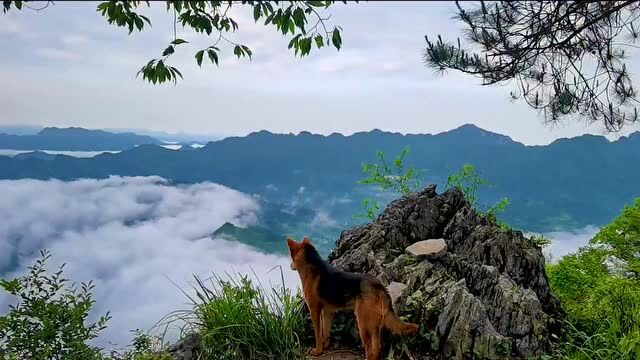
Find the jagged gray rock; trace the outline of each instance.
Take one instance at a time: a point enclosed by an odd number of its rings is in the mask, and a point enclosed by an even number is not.
[[[396,307],[400,314],[421,325],[420,333],[409,349],[414,356],[463,359],[478,358],[527,358],[545,353],[550,349],[552,336],[560,331],[562,312],[559,302],[551,293],[544,269],[543,253],[518,231],[500,229],[496,224],[477,213],[465,200],[462,192],[452,189],[438,195],[433,184],[420,192],[411,194],[395,201],[373,222],[343,232],[328,259],[333,265],[345,271],[368,273],[378,276],[385,285],[396,282],[408,285],[397,300]],[[438,256],[416,257],[405,253],[406,248],[423,239],[444,239],[448,248]]]
[[[196,333],[191,333],[180,340],[168,348],[168,351],[174,360],[196,360],[200,359],[200,354],[202,350],[202,339],[200,334]]]
[[[391,282],[387,287],[387,291],[389,292],[392,302],[395,306],[395,304],[400,297],[401,297],[403,292],[407,287],[405,284],[396,282]]]

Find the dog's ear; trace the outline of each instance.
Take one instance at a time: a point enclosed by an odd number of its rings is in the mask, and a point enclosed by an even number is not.
[[[311,241],[308,237],[304,237],[303,241],[301,242],[304,244],[310,244],[311,246]]]
[[[287,238],[287,244],[290,249],[294,249],[297,245],[297,244],[293,239],[289,238]]]

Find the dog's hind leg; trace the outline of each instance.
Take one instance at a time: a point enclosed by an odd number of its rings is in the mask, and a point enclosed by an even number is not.
[[[371,335],[368,328],[367,323],[367,317],[366,310],[361,301],[357,301],[355,307],[355,314],[358,326],[359,334],[365,350],[365,356],[367,360],[369,359],[369,355],[371,351]]]
[[[382,356],[381,352],[382,348],[381,339],[381,334],[382,330],[381,321],[377,321],[378,324],[374,323],[370,324],[372,325],[370,330],[371,338],[370,354],[368,354],[367,360],[380,360]]]
[[[369,351],[367,354],[366,360],[380,360],[382,347],[381,340],[381,334],[383,326],[383,317],[379,313],[375,311],[375,307],[371,307],[367,312],[366,323],[366,327],[370,337],[370,344]]]

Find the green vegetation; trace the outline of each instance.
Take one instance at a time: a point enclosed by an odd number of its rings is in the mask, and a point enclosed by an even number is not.
[[[377,163],[364,163],[361,170],[368,176],[357,183],[367,185],[377,185],[381,191],[390,191],[398,195],[403,196],[419,190],[423,186],[420,179],[424,172],[413,167],[406,167],[404,163],[405,158],[409,152],[408,145],[389,165],[382,150],[376,152]],[[484,186],[489,185],[488,181],[482,178],[472,165],[464,164],[458,173],[451,174],[447,178],[446,189],[457,188],[463,192],[466,200],[482,214],[504,229],[511,229],[507,224],[497,219],[497,214],[503,212],[510,203],[509,198],[503,198],[494,205],[482,210],[478,203],[478,192]],[[355,218],[367,218],[372,221],[378,216],[381,206],[379,202],[370,198],[366,198],[361,202],[365,213],[355,214]]]
[[[104,330],[110,317],[108,313],[98,319],[96,323],[87,324],[87,318],[94,302],[92,295],[93,283],[81,283],[79,288],[74,284],[70,284],[68,279],[62,277],[64,264],[53,274],[47,274],[46,262],[52,257],[48,251],[42,251],[41,256],[34,265],[29,267],[26,275],[12,280],[0,280],[0,288],[15,297],[17,301],[16,305],[11,305],[7,314],[0,316],[0,359],[16,360],[21,359],[100,359],[100,349],[90,346],[88,341],[98,336],[100,331]]]
[[[570,255],[563,257],[558,263],[547,266],[547,272],[553,292],[559,297],[567,314],[567,332],[558,349],[557,358],[576,360],[607,359],[640,359],[640,280],[637,275],[639,236],[637,231],[640,227],[640,198],[632,206],[628,206],[613,222],[606,226],[591,240],[589,245]]]
[[[79,290],[62,276],[63,267],[50,276],[47,272],[46,263],[51,257],[49,252],[43,250],[42,255],[23,277],[12,280],[0,280],[0,287],[17,298],[17,304],[12,306],[7,314],[0,317],[0,359],[9,360],[171,360],[160,336],[153,336],[137,330],[131,344],[124,349],[107,352],[88,343],[105,329],[110,317],[108,313],[95,323],[88,324],[87,317],[94,303],[91,283],[81,285]],[[283,286],[267,290],[244,277],[227,280],[215,277],[208,280],[209,286],[197,277],[196,298],[189,297],[194,307],[186,311],[177,311],[162,319],[157,326],[179,324],[184,331],[196,331],[203,337],[203,359],[301,359],[309,335],[304,304],[301,297]]]
[[[401,152],[389,165],[383,152],[378,150],[376,154],[377,163],[364,163],[361,170],[368,176],[357,183],[367,185],[377,185],[383,191],[392,191],[403,196],[419,190],[422,184],[420,178],[424,172],[413,167],[409,167],[405,169],[404,160],[409,151],[408,145]],[[361,202],[366,214],[357,214],[356,217],[373,219],[379,214],[380,203],[370,198],[366,198]]]
[[[171,360],[173,359],[164,346],[160,337],[153,337],[141,331],[137,330],[133,332],[135,335],[130,346],[125,350],[120,351],[112,350],[109,355],[105,355],[103,360]]]
[[[447,181],[446,188],[459,188],[464,194],[466,199],[471,205],[476,206],[478,197],[478,191],[480,187],[487,184],[486,180],[480,177],[473,166],[469,164],[465,164],[458,173],[452,174],[448,176]]]
[[[296,360],[302,358],[304,351],[303,347],[308,331],[302,298],[285,287],[283,277],[281,286],[266,290],[260,283],[256,284],[244,275],[226,280],[215,276],[207,280],[196,278],[195,297],[189,296],[192,308],[184,311],[177,311],[164,318],[161,324],[184,323],[183,331],[197,332],[203,337],[204,359],[286,359]]]
[[[447,180],[446,189],[457,188],[463,192],[466,200],[480,212],[503,229],[510,229],[510,226],[503,222],[497,219],[497,214],[503,212],[510,203],[509,198],[503,198],[494,205],[482,210],[478,203],[478,193],[480,188],[489,185],[488,181],[482,178],[472,165],[468,164],[464,164],[459,172],[448,176]]]
[[[378,150],[376,154],[377,162],[373,164],[367,163],[363,163],[363,172],[369,175],[368,177],[359,181],[360,184],[371,185],[379,185],[382,190],[392,190],[402,195],[406,195],[412,192],[419,190],[421,183],[419,178],[423,172],[412,167],[408,167],[405,171],[404,159],[409,152],[409,147],[405,147],[399,155],[393,160],[392,165],[388,163],[383,152]]]

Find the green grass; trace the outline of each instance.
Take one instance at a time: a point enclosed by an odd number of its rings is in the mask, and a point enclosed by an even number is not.
[[[180,322],[184,323],[182,332],[196,331],[202,336],[204,352],[202,359],[269,359],[296,360],[304,358],[304,344],[308,336],[308,330],[304,305],[300,296],[285,287],[283,277],[280,286],[266,289],[258,282],[252,281],[246,275],[227,276],[228,280],[215,276],[204,280],[196,277],[195,298],[182,291],[189,297],[192,306],[191,310],[173,312],[161,322],[164,326]]]

